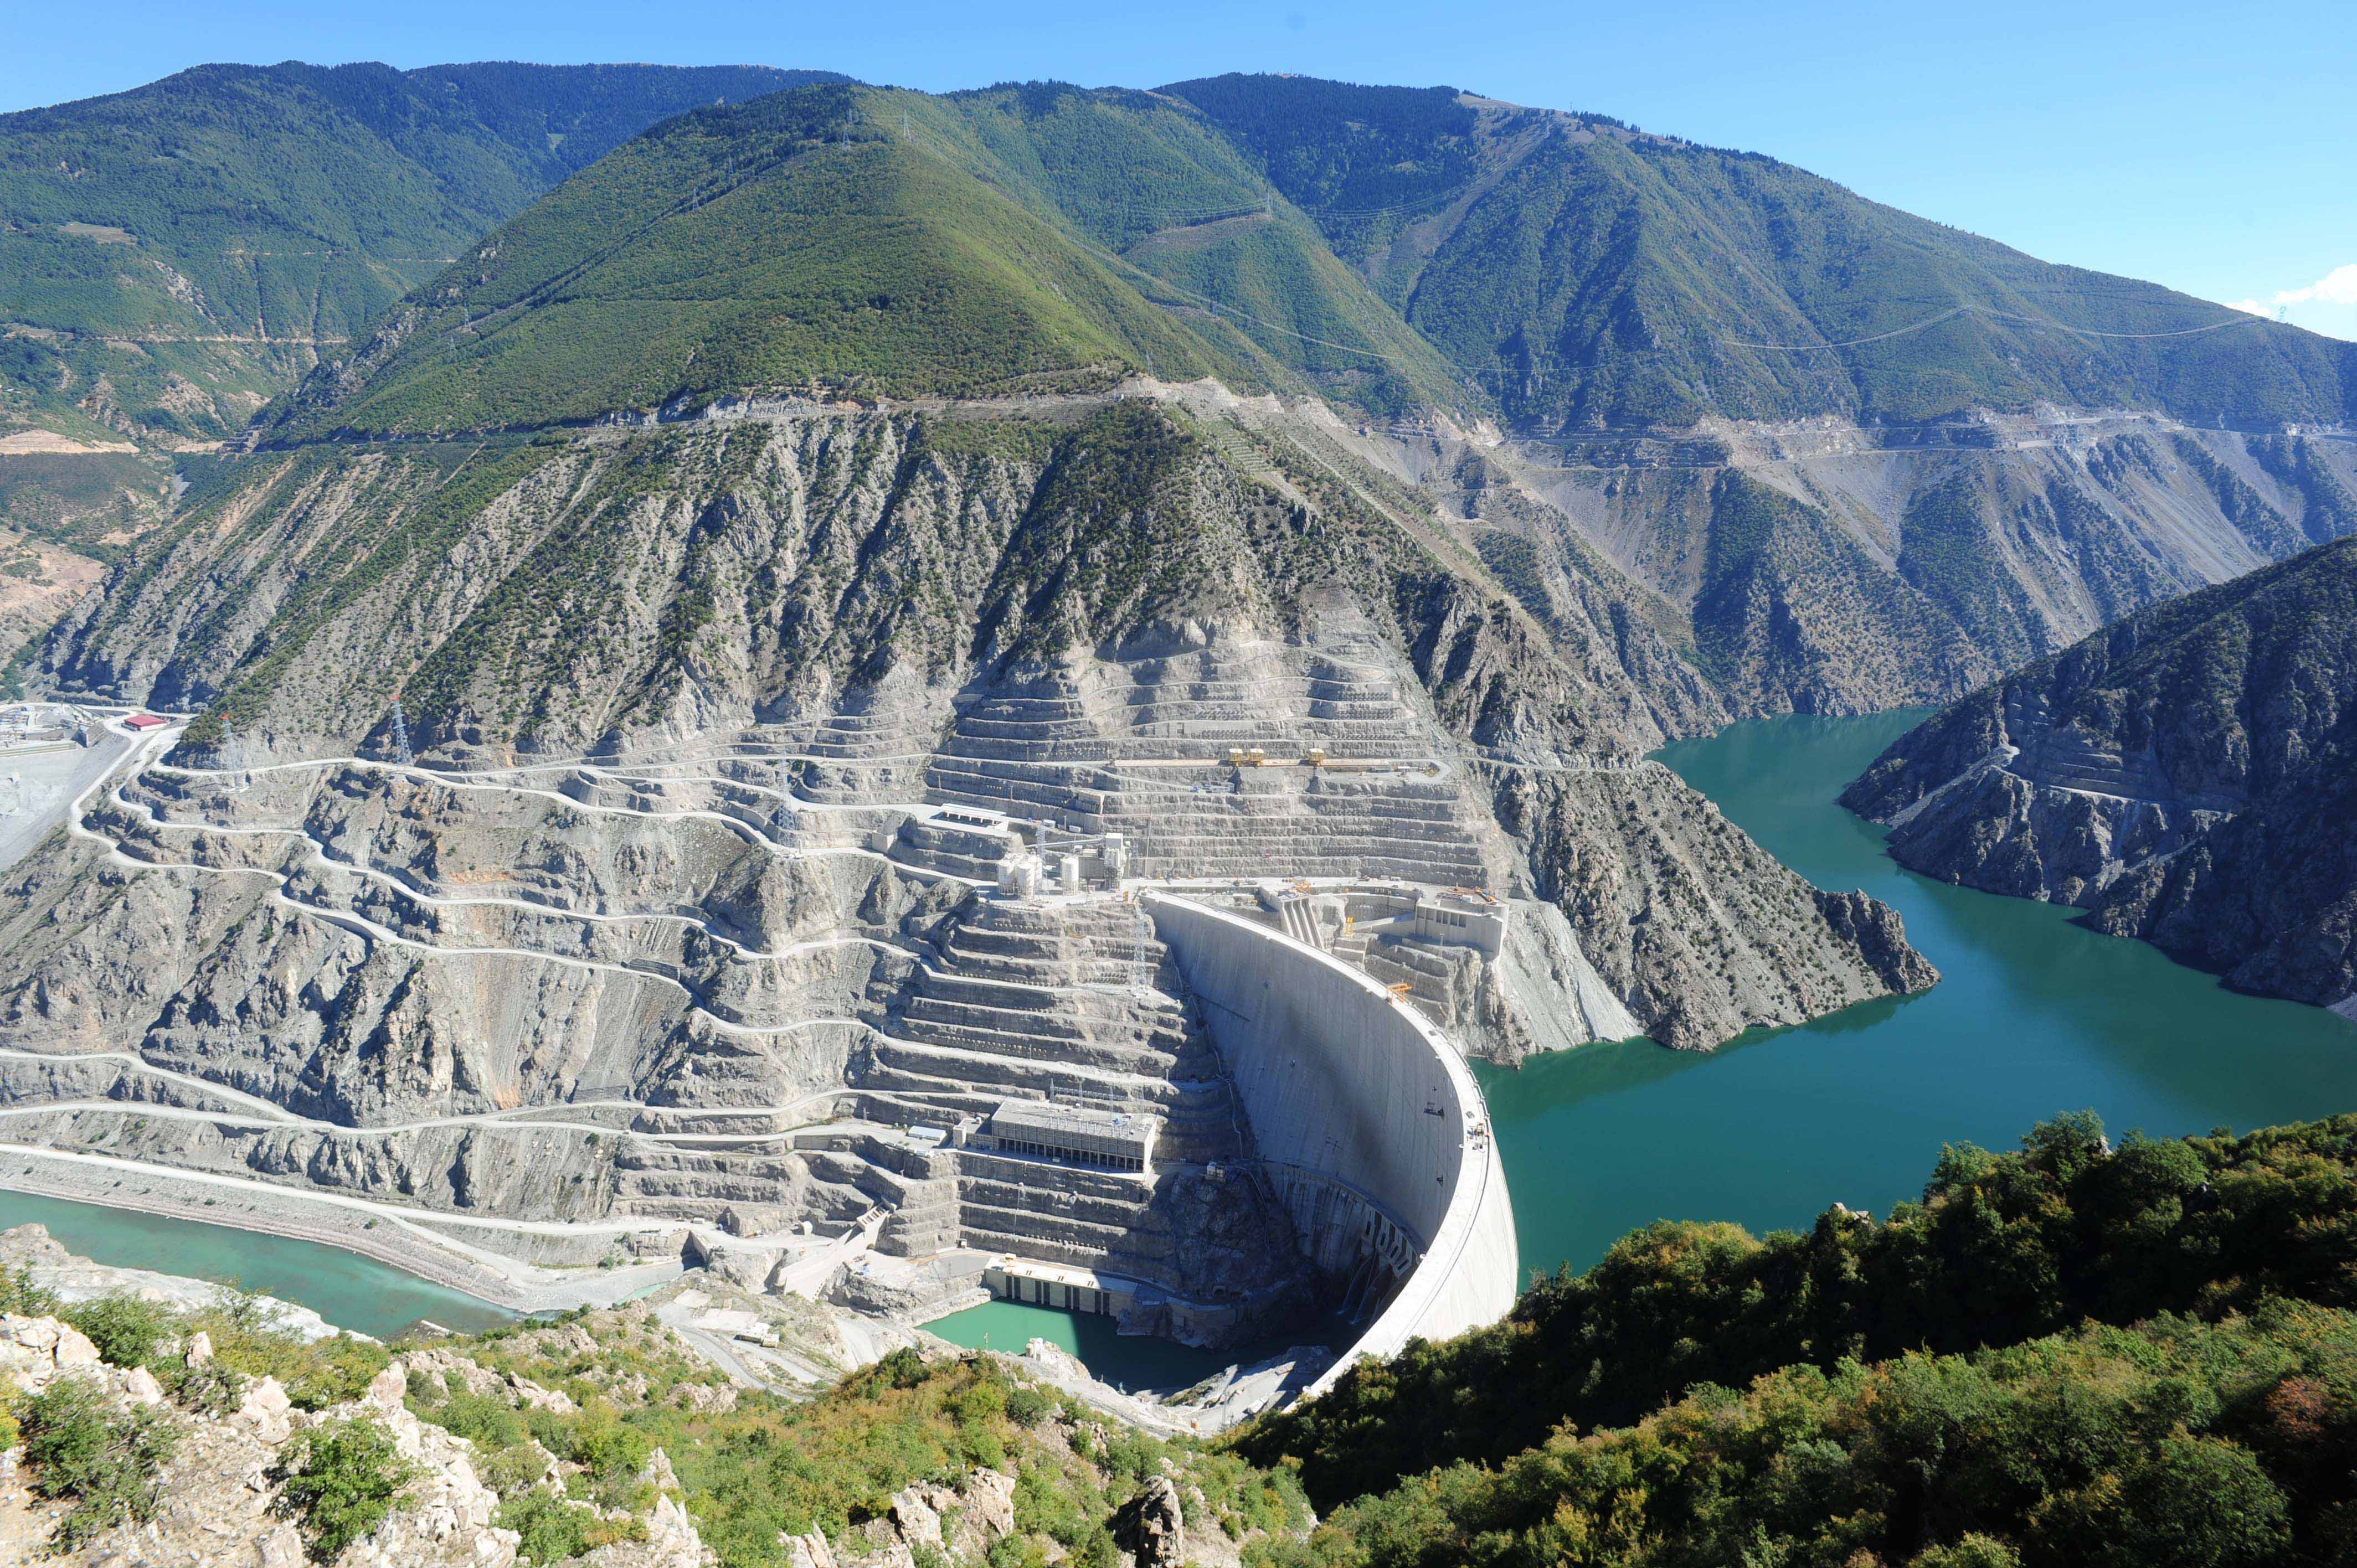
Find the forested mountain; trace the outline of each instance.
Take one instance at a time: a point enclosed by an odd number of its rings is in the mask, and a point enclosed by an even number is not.
[[[698,104],[739,101],[828,74],[744,67],[456,65],[403,72],[376,64],[328,67],[201,66],[129,92],[0,116],[0,479],[10,484],[9,521],[82,546],[152,521],[165,466],[138,460],[131,449],[167,451],[229,437],[324,353],[336,354],[390,305],[545,190],[656,121]],[[75,457],[74,448],[123,447],[117,454]]]
[[[1325,389],[1405,408],[1424,391],[1448,394],[1444,367],[1317,239],[1226,145],[1178,107],[1146,95],[1042,87],[947,96],[823,87],[680,116],[567,183],[420,293],[371,343],[273,417],[272,441],[325,426],[368,435],[511,426],[579,419],[617,408],[692,406],[746,392],[1003,392],[1060,383],[1101,385],[1138,371],[1178,381],[1212,375],[1241,391]],[[1190,299],[1189,284],[1240,307],[1224,314]],[[1327,338],[1367,347],[1358,358],[1323,346]]]
[[[302,385],[242,437],[261,444],[533,430],[622,415],[679,417],[746,397],[1005,396],[1103,391],[1130,377],[1321,402],[1340,417],[1331,432],[1472,572],[1633,689],[1664,734],[1733,713],[1860,710],[1956,696],[2129,612],[2357,529],[2357,447],[2322,429],[2348,420],[2350,347],[2126,281],[2072,272],[1875,205],[1784,165],[1458,92],[1228,76],[1146,92],[1033,83],[940,96],[823,83],[737,102],[784,76],[466,66],[427,74],[292,67],[199,71],[119,99],[12,117],[20,163],[90,164],[89,181],[38,174],[54,221],[9,239],[120,272],[117,332],[173,339],[143,347],[18,335],[19,402],[91,437],[93,412],[146,440],[221,436],[320,354]],[[45,532],[123,542],[161,511],[167,492],[137,455],[22,456],[10,511]],[[109,115],[156,124],[145,145],[199,147],[207,175],[170,189],[80,149]],[[230,125],[302,148],[242,187],[221,142]],[[167,206],[57,204],[85,184]],[[136,225],[188,239],[149,259]],[[623,128],[674,105],[689,111],[634,139]],[[18,286],[67,274],[27,260]]]
[[[2042,263],[1997,243],[1882,206],[1777,160],[1638,132],[1606,117],[1523,108],[1440,88],[1363,87],[1289,76],[1225,76],[1168,86],[1232,137],[1424,337],[1491,396],[1517,428],[1534,431],[1687,425],[1703,417],[1781,420],[1831,414],[1878,425],[1939,420],[1975,407],[2152,407],[2190,422],[2249,428],[2357,417],[2357,347],[2265,322],[2152,285]]]
[[[2357,993],[2357,541],[2341,541],[2217,587],[2142,611],[2054,656],[2015,671],[1900,738],[1843,797],[1852,809],[1894,825],[1890,852],[1905,865],[1953,883],[2080,906],[2095,929],[2151,940],[2179,960],[2221,972],[2232,985],[2330,1006]]]
[[[1948,698],[2131,610],[2357,528],[2357,449],[2305,434],[2195,429],[2193,386],[2242,387],[2230,424],[2339,418],[2344,347],[2122,280],[2093,280],[1870,204],[1783,166],[1449,93],[1237,77],[1146,93],[1037,84],[937,97],[854,89],[690,116],[617,155],[411,301],[380,338],[273,416],[272,441],[337,427],[359,435],[511,427],[630,407],[689,409],[750,389],[913,395],[1213,376],[1238,392],[1318,392],[1370,428],[1361,450],[1437,502],[1441,521],[1542,622],[1600,591],[1669,639],[1729,712],[1853,711]],[[1784,347],[1678,368],[1619,328],[1581,336],[1587,315],[1620,313],[1647,342],[1695,344],[1758,311]],[[2108,333],[2217,327],[2179,336],[2072,338],[2007,316],[2034,295]],[[1509,351],[1509,338],[1549,360],[1539,378],[1467,373]],[[1770,306],[1724,291],[1779,268],[1795,281]],[[1926,297],[1946,314],[1924,331],[1880,335]],[[1862,322],[1878,340],[1851,351],[1810,348]],[[1720,389],[1706,401],[1654,398],[1685,385]],[[1466,324],[1514,322],[1478,341]],[[920,337],[949,357],[911,358]]]
[[[2350,1484],[2357,1476],[2357,1330],[2347,1269],[2357,1121],[2348,1117],[2234,1136],[2109,1144],[2084,1112],[2033,1129],[2018,1155],[1949,1146],[1914,1202],[1880,1219],[1835,1207],[1808,1231],[1754,1239],[1733,1226],[1663,1222],[1629,1235],[1589,1273],[1535,1284],[1506,1323],[1354,1371],[1327,1397],[1261,1422],[1239,1444],[1256,1462],[1297,1470],[1325,1519],[1306,1542],[1272,1551],[1272,1563],[1436,1568],[1442,1563],[1657,1565],[1773,1562],[1959,1568],[2342,1563],[2357,1541]]]

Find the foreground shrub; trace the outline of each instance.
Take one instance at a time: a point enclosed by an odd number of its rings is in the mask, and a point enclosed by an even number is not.
[[[32,1489],[46,1498],[74,1498],[74,1506],[58,1524],[52,1544],[60,1551],[79,1546],[118,1522],[143,1522],[151,1518],[160,1491],[160,1473],[175,1451],[178,1434],[162,1412],[142,1407],[119,1414],[107,1410],[98,1387],[89,1379],[64,1378],[17,1405],[26,1463],[32,1472]]]
[[[499,1527],[516,1530],[522,1538],[518,1551],[522,1561],[535,1565],[555,1563],[613,1543],[645,1540],[646,1530],[638,1520],[607,1520],[589,1509],[573,1505],[544,1491],[527,1490],[501,1504],[494,1521]]]
[[[63,1308],[57,1315],[88,1337],[107,1363],[126,1369],[151,1365],[163,1359],[167,1348],[180,1337],[179,1317],[162,1305],[126,1294],[98,1297]]]
[[[316,1429],[295,1439],[274,1476],[283,1484],[274,1509],[297,1520],[316,1561],[331,1563],[351,1543],[371,1533],[385,1518],[401,1489],[415,1477],[415,1468],[400,1456],[391,1437],[376,1422],[353,1416]]]

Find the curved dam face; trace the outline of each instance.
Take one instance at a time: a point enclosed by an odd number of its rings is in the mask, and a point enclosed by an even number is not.
[[[1389,1358],[1413,1337],[1438,1338],[1496,1321],[1512,1307],[1518,1287],[1517,1241],[1504,1176],[1478,1088],[1456,1048],[1414,1008],[1397,1003],[1379,983],[1328,954],[1251,919],[1169,894],[1146,891],[1141,898],[1197,1000],[1232,1079],[1269,1180],[1322,1269],[1356,1279],[1365,1298],[1390,1297],[1375,1322],[1308,1393],[1319,1391],[1361,1354]]]

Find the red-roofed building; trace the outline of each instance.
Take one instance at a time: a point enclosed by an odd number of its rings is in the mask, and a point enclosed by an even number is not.
[[[168,720],[153,714],[142,713],[130,715],[123,721],[126,728],[137,731],[145,731],[167,725]]]

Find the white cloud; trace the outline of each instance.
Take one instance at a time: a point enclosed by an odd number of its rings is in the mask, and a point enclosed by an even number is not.
[[[2226,307],[2254,315],[2265,317],[2271,315],[2272,306],[2255,299],[2246,299],[2226,303]]]
[[[2357,305],[2357,263],[2337,267],[2314,284],[2300,288],[2278,291],[2268,304],[2277,306],[2317,303],[2337,305]],[[2232,308],[2265,310],[2255,300],[2235,304]]]

